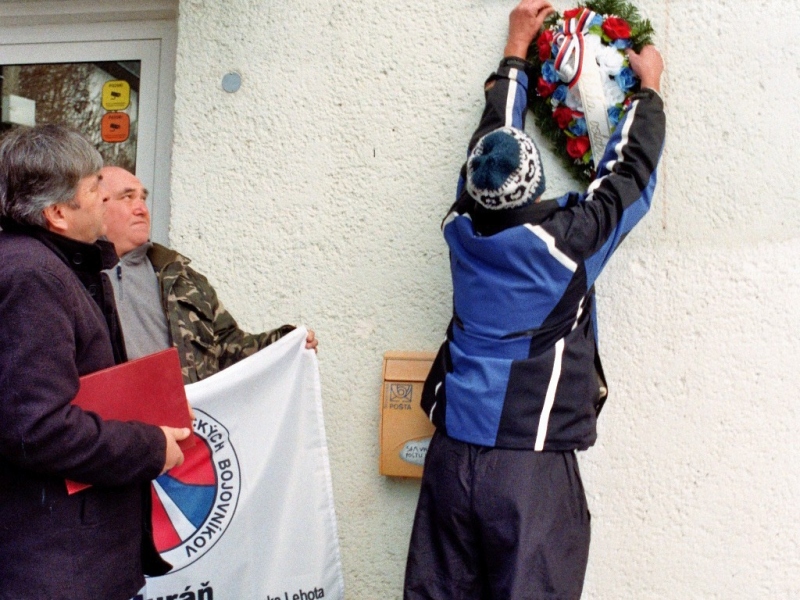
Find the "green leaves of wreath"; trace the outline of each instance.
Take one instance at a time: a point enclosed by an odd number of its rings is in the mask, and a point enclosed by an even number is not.
[[[550,96],[542,96],[537,82],[542,82],[542,67],[546,59],[541,59],[539,43],[541,35],[554,36],[563,30],[564,15],[556,13],[545,21],[543,31],[530,47],[527,59],[531,64],[528,94],[528,105],[533,115],[536,124],[553,149],[562,160],[566,168],[575,178],[588,184],[594,176],[594,168],[591,158],[591,148],[579,157],[573,157],[576,153],[575,135],[570,132],[562,119],[560,123],[554,118],[555,103]],[[624,0],[590,0],[577,5],[577,9],[587,8],[606,19],[616,17],[626,22],[629,27],[629,37],[617,38],[616,43],[626,43],[638,52],[643,47],[652,43],[653,28],[649,20],[641,18],[635,6]],[[616,42],[599,26],[593,26],[589,32],[598,35],[605,46]],[[639,89],[639,83],[637,79],[633,87],[625,91],[626,100]],[[568,15],[575,12],[574,9],[563,14]],[[574,116],[582,118],[582,114],[576,112]],[[543,46],[542,52],[547,53],[547,46]],[[572,153],[568,153],[568,142]],[[627,67],[627,57],[624,61]]]

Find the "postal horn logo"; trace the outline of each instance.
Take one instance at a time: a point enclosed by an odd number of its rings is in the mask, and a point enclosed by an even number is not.
[[[238,501],[241,483],[239,464],[227,430],[222,424],[206,413],[195,408],[194,435],[195,445],[184,452],[184,463],[157,478],[152,485],[153,514],[152,518],[156,547],[166,561],[174,565],[173,573],[193,563],[211,549],[224,534],[234,515]]]

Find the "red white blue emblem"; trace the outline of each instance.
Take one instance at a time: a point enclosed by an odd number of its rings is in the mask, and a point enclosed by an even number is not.
[[[234,515],[238,501],[241,484],[239,464],[226,428],[207,413],[195,408],[194,435],[196,444],[184,453],[184,463],[157,478],[152,485],[153,512],[152,517],[156,546],[164,559],[173,564],[173,572],[180,570],[203,556],[223,535]]]

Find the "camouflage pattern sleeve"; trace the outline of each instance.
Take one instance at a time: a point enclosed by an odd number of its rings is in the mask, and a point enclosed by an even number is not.
[[[275,329],[257,334],[251,334],[244,331],[239,328],[233,316],[225,308],[222,303],[217,300],[217,304],[214,317],[214,333],[221,350],[219,358],[220,370],[226,368],[276,341],[296,328],[290,325],[284,325]]]
[[[178,349],[185,383],[192,383],[208,377],[269,345],[293,330],[295,326],[287,325],[259,334],[251,334],[240,329],[236,321],[219,300],[214,289],[204,276],[188,266],[189,260],[172,250],[168,260],[164,264],[151,258],[160,280],[163,306],[168,322],[173,345]]]

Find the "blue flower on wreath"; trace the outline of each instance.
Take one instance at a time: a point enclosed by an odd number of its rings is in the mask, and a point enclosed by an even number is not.
[[[602,27],[604,20],[603,16],[601,15],[596,14],[592,21],[591,20],[590,26]]]
[[[586,135],[588,131],[586,121],[584,117],[579,118],[575,119],[568,129],[572,133],[577,137]]]
[[[564,103],[567,97],[568,93],[568,87],[565,85],[559,85],[553,93],[551,97],[560,103]]]
[[[556,71],[553,60],[549,60],[544,62],[541,69],[542,76],[545,81],[549,83],[558,83],[560,79]]]
[[[630,39],[617,38],[619,39],[612,41],[611,45],[618,49],[623,50],[632,47],[632,43]]]
[[[616,128],[620,121],[623,113],[622,109],[617,106],[612,106],[607,111],[609,123],[612,128]]]
[[[620,89],[626,92],[632,88],[633,88],[636,83],[636,78],[634,72],[628,67],[624,67],[619,74],[614,77],[615,81],[619,85]]]

